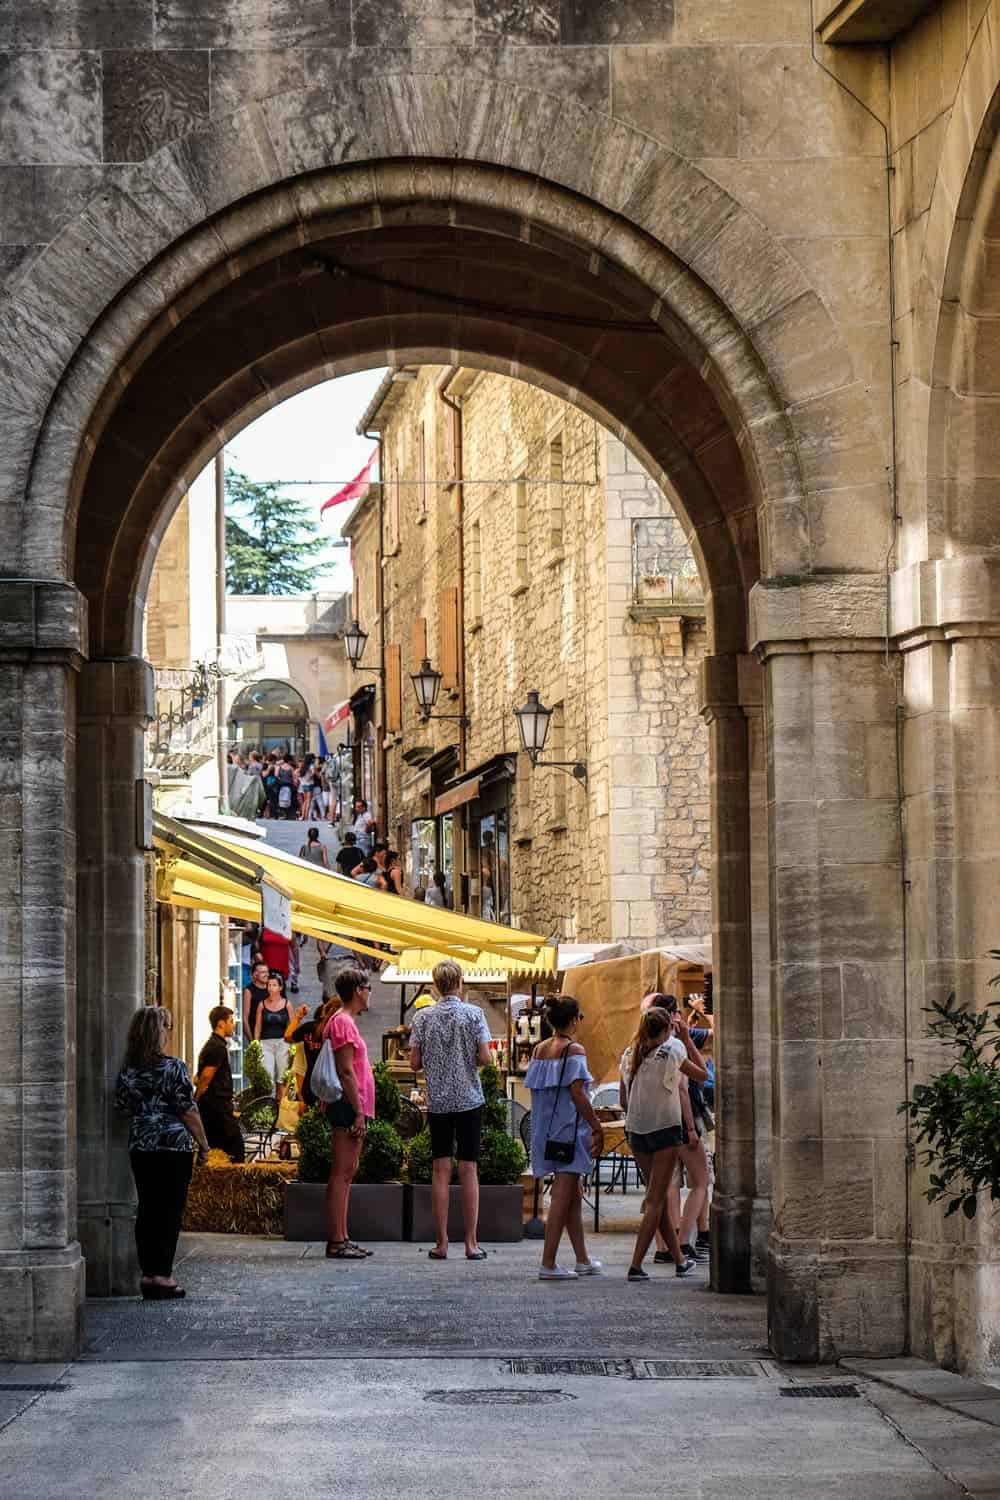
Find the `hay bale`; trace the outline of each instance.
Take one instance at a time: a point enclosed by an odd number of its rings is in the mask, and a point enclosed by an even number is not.
[[[285,1184],[297,1178],[296,1164],[287,1162],[232,1163],[223,1151],[212,1150],[205,1165],[194,1169],[182,1226],[185,1231],[221,1233],[283,1236]]]

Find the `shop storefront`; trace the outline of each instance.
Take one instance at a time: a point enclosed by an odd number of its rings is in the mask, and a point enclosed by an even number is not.
[[[509,923],[512,910],[510,868],[511,797],[516,774],[516,758],[509,755],[501,755],[491,759],[440,794],[434,804],[439,843],[446,835],[440,826],[445,819],[457,813],[464,833],[465,861],[454,897],[455,907],[491,922]],[[457,846],[458,826],[457,821],[448,834],[453,852]]]

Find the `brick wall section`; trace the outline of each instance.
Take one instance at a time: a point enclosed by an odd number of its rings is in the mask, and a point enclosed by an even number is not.
[[[468,730],[465,762],[468,770],[518,746],[513,710],[534,687],[555,710],[546,756],[587,762],[586,788],[557,769],[531,768],[521,755],[512,799],[511,860],[512,915],[522,925],[575,940],[624,939],[644,948],[672,936],[701,935],[709,928],[707,740],[697,709],[698,666],[705,648],[702,623],[630,619],[629,527],[633,515],[671,515],[667,500],[625,449],[579,410],[528,384],[470,370],[453,384],[464,388],[464,641]],[[402,731],[386,739],[391,835],[407,855],[410,819],[421,810],[407,794],[416,755],[459,742],[455,723],[421,722],[411,684],[424,620],[430,661],[442,667],[442,592],[458,586],[459,493],[453,478],[452,417],[437,388],[446,371],[425,366],[411,383],[394,386],[382,409],[385,533],[397,531],[388,511],[398,503],[398,543],[383,565],[385,641],[402,652]],[[374,595],[377,499],[374,494],[351,521],[361,623],[372,633],[366,660],[378,661],[378,619]],[[418,478],[421,424],[424,432],[426,491],[406,482]],[[438,712],[458,713],[459,694],[442,689]]]

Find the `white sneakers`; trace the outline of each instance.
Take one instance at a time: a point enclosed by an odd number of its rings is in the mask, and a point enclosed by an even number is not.
[[[538,1279],[559,1281],[577,1279],[581,1277],[601,1274],[602,1264],[598,1259],[583,1263],[577,1263],[573,1271],[560,1266],[550,1269],[543,1266],[539,1268]]]

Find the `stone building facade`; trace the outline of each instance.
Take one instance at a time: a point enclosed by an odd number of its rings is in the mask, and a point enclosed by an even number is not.
[[[709,733],[713,934],[723,1027],[713,1283],[725,1289],[768,1285],[772,1347],[787,1359],[911,1352],[969,1366],[997,1361],[1000,1297],[995,1220],[929,1208],[898,1101],[940,1061],[926,1034],[926,1003],[951,989],[980,1005],[996,939],[1000,550],[993,508],[1000,359],[994,283],[1000,209],[1000,0],[771,0],[767,5],[656,0],[420,5],[374,0],[164,0],[157,5],[7,4],[0,16],[0,516],[0,688],[4,710],[3,955],[13,1121],[0,1176],[0,1343],[22,1357],[62,1359],[75,1351],[85,1267],[94,1290],[133,1291],[128,1163],[108,1087],[129,1015],[143,993],[143,859],[132,814],[152,693],[140,626],[154,550],[196,472],[245,421],[303,385],[357,368],[450,363],[530,379],[603,421],[675,501],[707,590],[702,706]],[[20,1019],[39,998],[64,1024],[64,1049]],[[32,1123],[41,1085],[48,1129]]]
[[[371,637],[366,659],[388,664],[375,729],[383,737],[388,837],[401,850],[411,891],[442,869],[458,907],[577,942],[623,941],[639,948],[710,929],[707,733],[698,713],[699,672],[705,644],[704,608],[692,554],[667,499],[626,449],[591,417],[539,388],[495,373],[426,365],[390,372],[361,423],[380,437],[382,483],[347,525],[356,573],[355,608]],[[533,687],[553,713],[544,759],[585,763],[587,782],[519,755],[514,711]],[[454,717],[424,720],[409,679],[426,657],[444,675],[436,713]],[[662,570],[641,579],[633,561],[636,522],[648,532],[643,567]]]

